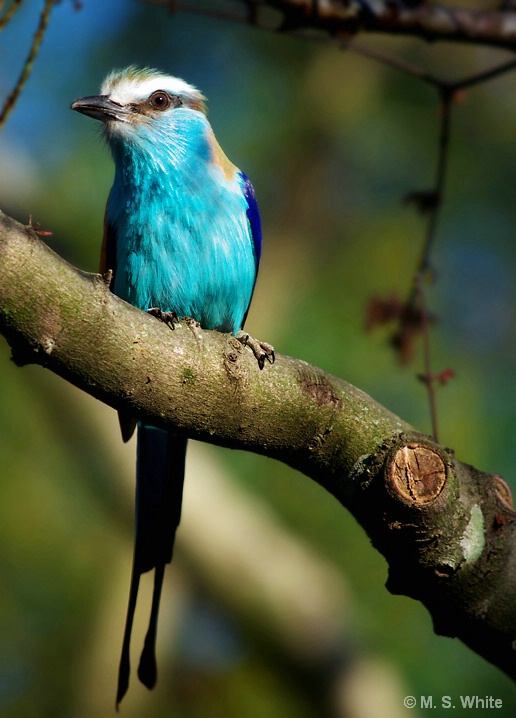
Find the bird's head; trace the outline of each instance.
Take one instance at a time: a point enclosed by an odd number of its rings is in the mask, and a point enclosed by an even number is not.
[[[154,128],[173,130],[177,122],[177,110],[188,110],[205,115],[205,98],[195,87],[178,78],[161,73],[154,69],[131,67],[110,73],[103,83],[99,95],[80,98],[71,105],[72,109],[102,121],[109,140],[128,139],[132,136],[146,133]]]

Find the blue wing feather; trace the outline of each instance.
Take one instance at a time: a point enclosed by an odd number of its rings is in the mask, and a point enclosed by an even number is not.
[[[255,254],[256,268],[257,270],[261,258],[262,238],[261,222],[258,205],[254,188],[246,174],[241,171],[239,172],[243,182],[242,189],[248,205],[247,213],[252,235]]]

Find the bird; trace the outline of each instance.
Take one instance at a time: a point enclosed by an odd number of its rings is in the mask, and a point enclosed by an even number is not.
[[[101,86],[99,95],[81,97],[70,108],[102,122],[103,132],[114,161],[115,175],[106,206],[99,272],[112,274],[110,289],[122,299],[166,322],[172,329],[182,316],[198,323],[204,329],[230,333],[252,349],[260,368],[275,359],[274,348],[242,332],[255,286],[261,253],[262,235],[259,210],[252,182],[225,155],[207,118],[206,99],[196,87],[183,80],[151,68],[132,66],[110,72]],[[150,690],[157,682],[156,639],[159,608],[165,567],[172,559],[176,531],[180,521],[187,441],[185,435],[146,424],[126,410],[118,411],[122,437],[127,442],[137,430],[135,537],[130,591],[119,667],[116,700],[117,709],[130,684],[130,640],[141,574],[154,570],[154,587],[149,623],[137,673],[141,682]]]

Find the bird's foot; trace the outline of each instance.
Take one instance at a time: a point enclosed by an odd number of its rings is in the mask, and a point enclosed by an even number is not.
[[[243,346],[247,346],[252,350],[254,355],[258,362],[258,367],[262,370],[266,361],[273,365],[275,358],[275,351],[273,346],[265,342],[258,341],[245,332],[239,331],[236,335],[236,339],[241,342]]]
[[[201,326],[200,322],[189,316],[186,316],[181,318],[185,323],[192,333],[197,341],[201,341],[203,339],[203,335],[201,330]]]
[[[184,316],[180,318],[189,326],[189,327],[199,329],[201,326],[200,322],[193,318],[189,316]]]
[[[174,311],[162,311],[159,307],[148,308],[147,313],[148,313],[164,323],[172,330],[175,328],[174,324],[179,324],[179,318]]]

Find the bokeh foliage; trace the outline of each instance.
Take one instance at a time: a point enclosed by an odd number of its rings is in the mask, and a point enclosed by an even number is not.
[[[325,43],[262,32],[236,24],[117,1],[101,23],[101,2],[85,1],[82,11],[65,2],[55,8],[53,22],[30,82],[0,141],[0,200],[2,209],[24,221],[29,216],[53,233],[47,242],[73,263],[88,271],[96,271],[104,205],[112,177],[111,161],[91,122],[66,110],[73,98],[93,93],[111,68],[133,63],[159,67],[198,85],[208,97],[211,122],[226,153],[252,178],[260,201],[265,237],[263,263],[247,328],[285,353],[304,359],[356,384],[421,430],[430,430],[425,390],[414,376],[422,369],[417,346],[413,366],[400,367],[383,333],[364,333],[365,306],[372,295],[407,292],[423,236],[422,219],[401,201],[408,192],[430,186],[435,168],[439,110],[435,91],[401,74]],[[111,715],[129,575],[132,526],[132,448],[119,449],[115,415],[39,368],[14,368],[4,342],[0,347],[0,460],[3,498],[0,507],[0,710],[6,718]],[[469,92],[454,109],[449,177],[427,301],[439,320],[431,332],[434,370],[452,367],[457,377],[438,394],[441,440],[466,461],[510,478],[516,459],[513,377],[516,358],[515,242],[516,211],[515,78],[512,74]],[[359,619],[349,651],[376,654],[395,667],[409,695],[491,695],[504,699],[503,717],[515,714],[516,702],[509,680],[457,642],[434,636],[426,611],[409,599],[390,596],[385,589],[386,568],[354,521],[320,488],[280,464],[252,455],[214,450],[213,462],[224,462],[237,485],[270,504],[286,529],[332,563],[351,590]],[[310,698],[303,675],[285,664],[272,639],[233,615],[220,597],[212,597],[201,572],[179,548],[178,587],[172,577],[169,588],[171,619],[164,614],[160,684],[147,696],[134,681],[123,710],[130,715],[309,717],[321,714]],[[382,38],[381,47],[453,77],[473,71],[495,56],[490,52]],[[5,34],[0,80],[4,91],[17,73],[18,46],[30,33],[28,9]],[[214,656],[198,657],[199,625],[214,642]],[[57,68],[65,52],[69,65],[60,73]]]

